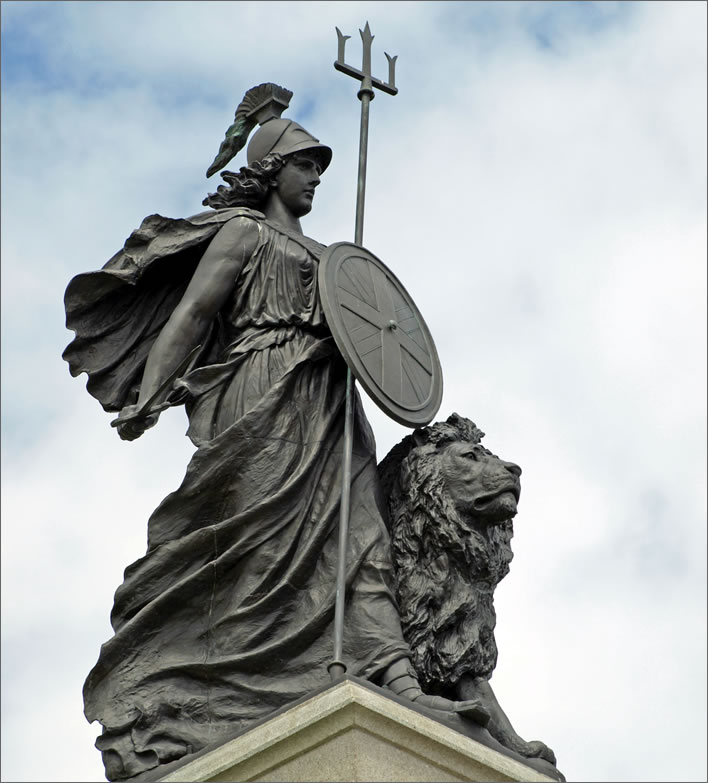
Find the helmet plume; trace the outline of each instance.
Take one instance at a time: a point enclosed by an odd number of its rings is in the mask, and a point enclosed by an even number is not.
[[[226,166],[229,162],[245,145],[249,135],[255,126],[273,118],[279,118],[282,113],[288,106],[293,93],[287,89],[273,83],[263,83],[248,90],[236,110],[234,121],[227,130],[218,152],[214,160],[207,170],[206,176],[210,177],[217,171]]]

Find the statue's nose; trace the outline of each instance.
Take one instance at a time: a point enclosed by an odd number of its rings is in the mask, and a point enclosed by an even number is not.
[[[522,470],[518,465],[512,462],[502,461],[507,470],[517,477],[517,478],[521,476]]]

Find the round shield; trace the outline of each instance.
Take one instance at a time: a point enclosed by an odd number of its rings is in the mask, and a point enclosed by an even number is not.
[[[327,322],[338,347],[354,376],[372,399],[388,415],[404,426],[417,427],[428,424],[438,411],[442,397],[442,373],[436,349],[429,331],[420,313],[404,287],[383,262],[363,247],[346,241],[328,246],[320,259],[318,276],[320,295]]]

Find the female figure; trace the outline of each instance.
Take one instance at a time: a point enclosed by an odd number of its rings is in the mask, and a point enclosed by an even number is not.
[[[110,781],[127,778],[222,740],[254,721],[326,684],[332,645],[346,368],[324,321],[317,290],[317,261],[325,247],[301,234],[300,218],[309,213],[320,176],[329,164],[332,151],[295,123],[278,117],[270,100],[270,112],[248,146],[248,167],[204,201],[218,209],[181,221],[151,215],[101,271],[77,276],[66,289],[67,325],[78,333],[64,354],[74,374],[89,373],[88,389],[109,410],[121,410],[117,432],[131,441],[156,422],[157,414],[131,418],[155,394],[194,347],[201,346],[195,366],[176,384],[189,416],[188,435],[197,447],[181,486],[164,500],[149,519],[147,554],[127,568],[111,614],[115,636],[105,644],[84,686],[85,714],[105,727],[97,741]],[[381,512],[373,435],[356,398],[344,650],[348,673],[375,681],[430,706],[454,711],[459,703],[423,696],[410,667],[393,593],[389,542]],[[250,90],[243,103],[256,103]]]

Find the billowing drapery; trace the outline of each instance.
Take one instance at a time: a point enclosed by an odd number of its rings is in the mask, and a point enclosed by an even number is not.
[[[235,279],[233,292],[206,340],[197,364],[180,385],[190,420],[189,434],[197,447],[181,486],[161,503],[148,522],[148,553],[126,569],[111,615],[115,636],[104,645],[84,687],[85,715],[105,727],[96,744],[103,751],[108,779],[124,779],[209,745],[326,683],[332,650],[346,370],[319,308],[316,261],[324,247],[265,220],[262,214],[241,208],[211,212],[178,221],[151,215],[102,270],[74,278],[66,292],[67,324],[78,335],[64,353],[73,373],[88,372],[88,390],[110,411],[134,401],[148,351],[182,294],[205,246],[225,221],[237,215],[250,217],[260,227],[257,248]],[[389,664],[407,655],[392,591],[393,576],[387,535],[382,517],[373,435],[356,398],[344,657],[350,674],[375,679]]]

